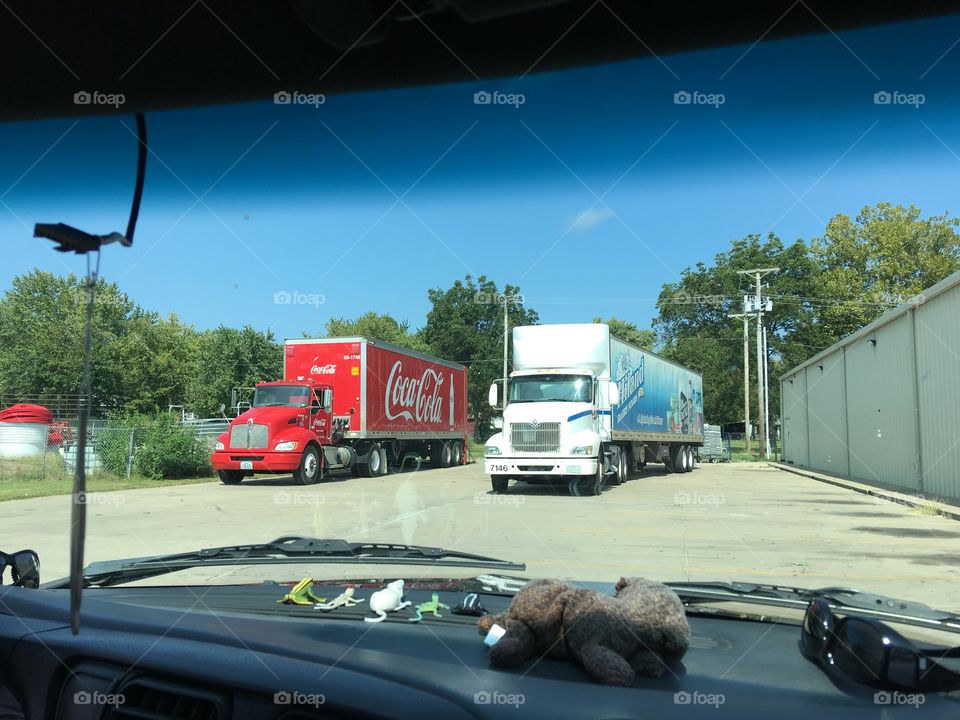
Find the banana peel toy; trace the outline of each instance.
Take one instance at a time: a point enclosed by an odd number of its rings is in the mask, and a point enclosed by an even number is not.
[[[312,605],[326,602],[326,598],[317,597],[312,590],[313,582],[313,578],[307,577],[298,582],[283,598],[277,601],[277,603],[304,605]]]

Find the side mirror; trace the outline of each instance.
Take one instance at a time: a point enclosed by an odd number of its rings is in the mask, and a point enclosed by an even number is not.
[[[488,393],[488,402],[491,407],[498,407],[498,389],[496,383],[492,383],[490,387]]]
[[[3,569],[7,566],[11,567],[13,586],[28,588],[38,588],[40,584],[39,558],[36,552],[32,550],[22,550],[12,554],[0,553],[0,584],[2,584]]]
[[[618,405],[620,401],[619,388],[617,384],[611,381],[609,387],[608,396],[609,394],[609,402],[611,406]]]

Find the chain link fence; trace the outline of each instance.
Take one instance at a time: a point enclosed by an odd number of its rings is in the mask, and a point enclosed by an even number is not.
[[[84,463],[88,475],[104,474],[111,477],[128,479],[139,472],[137,458],[142,451],[150,454],[150,469],[159,466],[154,456],[161,452],[178,453],[177,447],[165,445],[162,438],[157,440],[157,427],[116,427],[99,420],[91,420],[88,426]],[[22,450],[23,454],[17,457],[0,457],[0,482],[7,479],[52,480],[68,478],[74,474],[78,462],[77,421],[58,421],[50,426],[45,443],[41,440]],[[195,441],[195,446],[187,448],[186,454],[199,455],[211,452],[217,436],[226,431],[229,421],[217,418],[178,422],[174,423]]]

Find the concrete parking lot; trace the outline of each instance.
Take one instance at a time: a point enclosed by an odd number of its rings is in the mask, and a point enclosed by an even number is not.
[[[741,580],[812,587],[846,586],[917,600],[942,609],[960,610],[956,588],[960,579],[960,522],[779,470],[763,464],[700,465],[692,474],[672,475],[655,466],[623,486],[608,487],[600,497],[571,497],[562,490],[516,483],[503,495],[492,495],[481,465],[406,473],[371,479],[339,476],[314,486],[295,485],[291,478],[257,478],[232,487],[215,483],[90,494],[86,561],[174,552],[219,545],[267,541],[288,534],[443,546],[527,563],[529,575],[613,581],[621,575],[643,575],[662,580]],[[45,581],[68,574],[70,497],[60,496],[0,503],[0,548],[11,551],[30,546],[40,553]]]

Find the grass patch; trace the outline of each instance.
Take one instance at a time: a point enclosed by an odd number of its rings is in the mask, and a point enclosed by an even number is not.
[[[470,455],[470,459],[477,462],[483,462],[485,443],[476,442],[473,438],[468,438],[467,444]]]
[[[0,458],[0,501],[59,495],[70,495],[73,491],[73,476],[66,469],[58,456],[48,455],[44,461],[43,457],[20,458],[11,460]],[[201,477],[173,480],[155,480],[135,475],[129,479],[116,477],[108,473],[96,471],[87,476],[87,490],[91,492],[99,492],[190,484],[213,481],[213,477]]]

